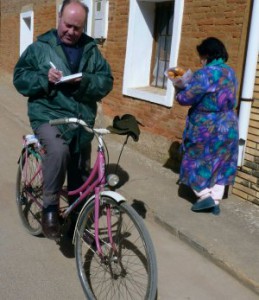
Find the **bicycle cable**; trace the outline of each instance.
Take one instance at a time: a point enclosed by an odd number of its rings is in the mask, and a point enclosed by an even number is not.
[[[119,155],[116,165],[115,169],[114,174],[119,175],[117,174],[118,170],[119,164],[124,148],[128,141],[129,136],[128,134],[123,144],[122,145]],[[104,169],[108,170],[106,172],[106,177],[107,175],[107,174],[109,167],[108,168],[109,164],[109,153],[108,148],[105,141],[103,142],[106,153],[107,160],[106,161],[106,166],[108,167]]]
[[[126,145],[128,141],[129,135],[127,135],[125,140],[122,146],[118,159],[115,170],[115,174],[117,174],[118,167],[121,156],[125,146]]]

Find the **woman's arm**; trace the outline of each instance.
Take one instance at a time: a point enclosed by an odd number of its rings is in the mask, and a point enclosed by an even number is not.
[[[193,75],[192,79],[188,85],[183,89],[178,91],[176,95],[176,98],[179,103],[179,104],[189,106],[187,105],[192,105],[200,101],[200,100],[204,95],[207,92],[209,84],[208,78],[205,72],[201,69],[193,73]]]

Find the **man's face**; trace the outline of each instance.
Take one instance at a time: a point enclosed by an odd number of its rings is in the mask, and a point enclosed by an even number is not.
[[[86,13],[84,9],[77,3],[71,3],[64,8],[63,13],[59,17],[58,30],[57,28],[59,38],[60,38],[63,43],[68,45],[72,45],[76,44],[80,37],[84,29],[86,18]]]

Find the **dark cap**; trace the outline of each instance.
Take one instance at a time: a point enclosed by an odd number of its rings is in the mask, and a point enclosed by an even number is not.
[[[128,135],[132,137],[134,141],[138,141],[140,133],[139,124],[142,125],[133,115],[129,114],[126,114],[121,117],[117,116],[114,117],[112,126],[108,126],[107,129],[114,133],[121,135]]]

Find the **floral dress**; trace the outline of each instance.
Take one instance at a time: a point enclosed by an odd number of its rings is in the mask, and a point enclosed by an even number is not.
[[[180,182],[191,187],[195,191],[199,192],[204,189],[213,187],[215,184],[224,185],[229,185],[233,184],[237,168],[238,146],[238,123],[235,111],[237,82],[234,70],[224,63],[223,60],[219,59],[212,62],[194,73],[192,79],[184,89],[179,91],[176,96],[177,101],[182,105],[191,105],[187,116],[186,125],[183,136],[183,158],[180,173]]]

